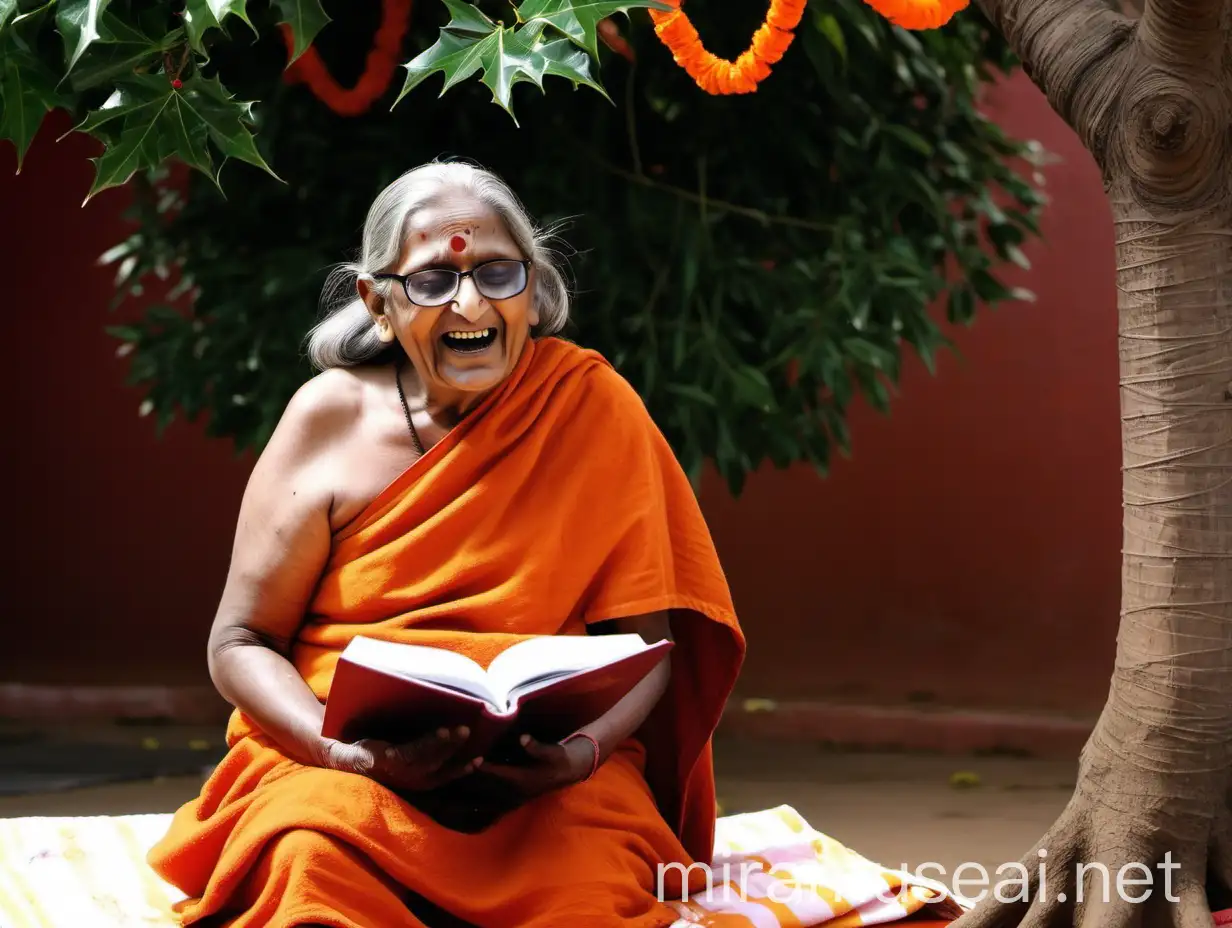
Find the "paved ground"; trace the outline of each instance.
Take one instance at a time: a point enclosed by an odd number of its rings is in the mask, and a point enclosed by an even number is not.
[[[716,760],[724,813],[747,811],[782,804],[792,805],[818,829],[882,864],[916,870],[928,862],[939,866],[925,872],[948,883],[959,863],[978,863],[994,874],[1000,864],[1018,859],[1039,838],[1060,812],[1072,791],[1075,762],[996,757],[969,758],[903,754],[832,753],[809,745],[724,739],[717,745]],[[0,818],[30,815],[81,815],[168,812],[196,793],[202,777],[193,775],[43,794],[0,797]],[[101,732],[95,728],[87,738],[128,740],[155,737],[166,746],[219,738],[216,730],[163,729],[147,732],[130,729]],[[86,733],[68,733],[65,739],[87,739]]]
[[[721,745],[717,755],[723,811],[738,812],[783,803],[793,805],[812,825],[868,857],[888,865],[916,870],[924,863],[938,864],[950,875],[963,862],[981,863],[991,874],[1003,863],[1019,859],[1039,839],[1060,813],[1072,793],[1076,763],[1012,758],[970,758],[901,754],[831,754],[801,745],[743,743]],[[953,780],[972,785],[953,786]],[[935,868],[926,875],[941,876]]]

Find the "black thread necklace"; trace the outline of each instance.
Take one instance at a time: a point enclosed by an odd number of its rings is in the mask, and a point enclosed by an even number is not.
[[[413,423],[411,413],[406,399],[401,380],[401,369],[399,364],[395,363],[394,367],[395,377],[398,393],[413,443],[420,457],[424,455],[424,448],[418,433]]]

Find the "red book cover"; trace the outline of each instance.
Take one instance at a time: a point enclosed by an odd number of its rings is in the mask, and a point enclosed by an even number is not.
[[[487,699],[442,681],[455,668],[473,679],[488,677],[475,665],[473,671],[458,664],[458,656],[440,652],[427,656],[421,647],[412,648],[414,659],[401,664],[399,646],[381,642],[379,650],[355,650],[353,660],[343,651],[327,699],[322,736],[348,742],[370,737],[397,743],[413,740],[439,727],[468,726],[472,732],[466,749],[478,756],[487,756],[494,744],[515,741],[524,731],[543,741],[556,741],[602,716],[652,671],[674,644],[666,640],[647,645],[635,636],[598,636],[584,639],[589,654],[579,661],[567,652],[558,661],[550,643],[523,666],[520,673],[505,673],[504,682],[521,681],[521,687],[514,687],[509,705],[492,705]],[[606,652],[604,638],[624,637],[625,645]],[[509,672],[519,655],[512,655],[501,669]],[[572,641],[561,646],[566,649],[579,643]],[[591,664],[577,670],[577,663]]]

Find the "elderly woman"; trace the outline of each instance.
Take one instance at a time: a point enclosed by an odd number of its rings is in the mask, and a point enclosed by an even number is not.
[[[310,356],[322,372],[297,391],[254,469],[241,506],[231,566],[209,643],[211,678],[235,710],[228,728],[229,751],[196,798],[181,809],[149,860],[157,872],[188,895],[180,913],[185,924],[264,926],[544,928],[671,925],[677,913],[666,901],[701,887],[680,884],[691,863],[710,859],[715,811],[710,740],[743,659],[744,642],[713,545],[690,486],[636,393],[601,356],[556,337],[569,316],[568,292],[539,231],[506,185],[487,171],[461,164],[430,164],[404,174],[379,195],[366,218],[359,262],[345,268],[346,294],[309,336]],[[330,741],[322,736],[324,706],[339,653],[355,635],[450,648],[483,663],[527,636],[613,633],[675,640],[667,658],[613,709],[559,743],[528,742],[517,757],[469,757],[466,731],[433,730],[406,743]],[[454,816],[448,796],[492,797],[492,808],[479,823]]]

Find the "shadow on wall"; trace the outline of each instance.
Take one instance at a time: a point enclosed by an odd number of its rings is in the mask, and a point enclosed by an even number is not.
[[[1119,436],[1111,221],[1095,167],[1031,84],[1019,77],[994,91],[988,109],[1012,135],[1036,138],[1064,160],[1049,170],[1045,242],[1030,249],[1034,269],[1012,281],[1035,290],[1039,303],[1006,307],[955,336],[963,357],[943,356],[934,378],[917,362],[907,363],[901,394],[888,419],[861,407],[853,411],[854,461],[837,463],[828,481],[805,469],[759,474],[740,501],[730,500],[718,480],[707,482],[702,497],[749,636],[751,650],[740,690],[754,696],[1085,711],[1102,705],[1113,653],[1119,594]],[[19,177],[9,146],[0,151],[0,211],[24,218],[3,254],[13,352],[5,369],[15,472],[14,520],[24,535],[6,564],[9,611],[21,624],[0,658],[0,680],[30,683],[208,685],[203,645],[226,572],[234,523],[251,458],[236,458],[227,442],[206,440],[198,428],[177,424],[161,440],[137,413],[141,394],[124,385],[125,368],[103,326],[121,319],[109,313],[110,273],[92,262],[122,235],[125,192],[112,190],[82,209],[92,170],[92,141],[75,135],[54,143],[68,123],[52,119],[38,138]]]

